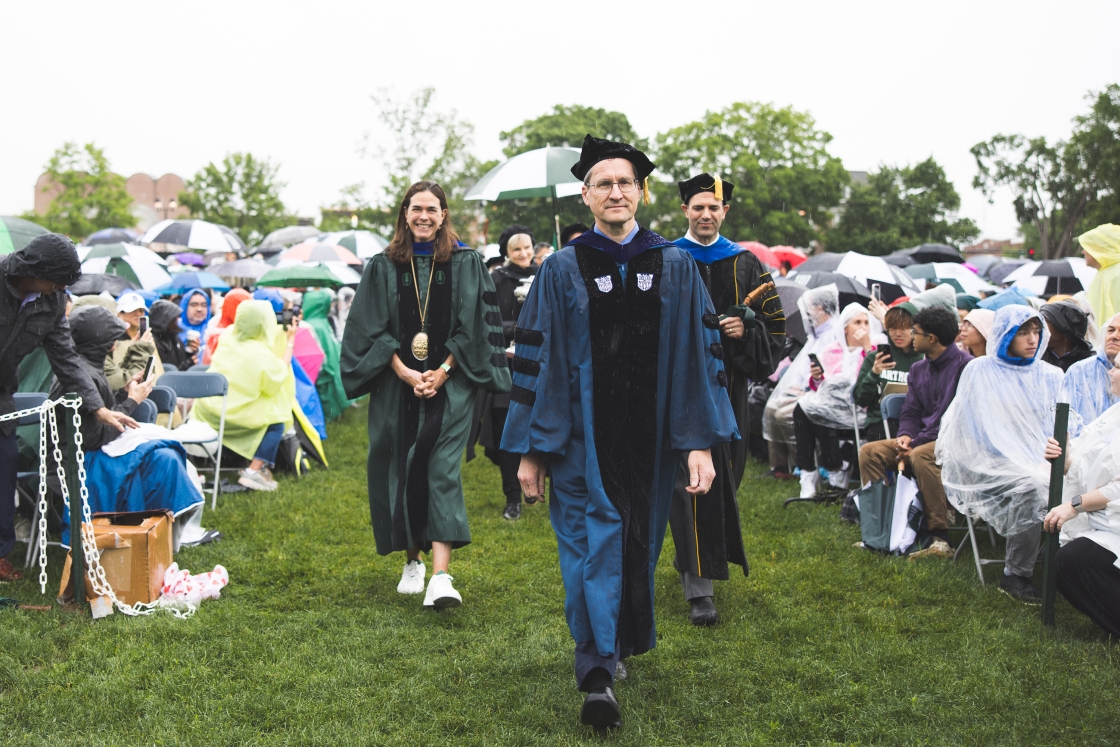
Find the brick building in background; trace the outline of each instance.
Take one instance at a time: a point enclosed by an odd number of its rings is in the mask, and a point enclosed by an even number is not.
[[[165,174],[157,179],[142,173],[136,173],[126,179],[126,190],[133,200],[131,211],[136,220],[134,228],[143,231],[165,218],[187,218],[191,215],[188,209],[178,205],[178,194],[185,189],[184,179],[174,174]],[[44,173],[36,180],[34,198],[34,213],[41,215],[45,214],[51,202],[58,193],[57,187],[52,187],[48,174]]]

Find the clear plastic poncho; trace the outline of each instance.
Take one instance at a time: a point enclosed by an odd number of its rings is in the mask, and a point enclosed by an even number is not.
[[[1053,435],[1055,412],[1063,377],[1061,370],[1040,360],[1049,342],[1049,331],[1043,322],[1039,347],[1032,359],[1012,358],[1007,351],[1013,337],[1029,318],[1042,319],[1038,312],[1023,305],[1010,305],[997,310],[991,338],[987,342],[987,355],[973,360],[963,369],[954,399],[942,419],[935,452],[942,467],[942,480],[949,501],[958,509],[984,520],[1005,537],[1039,526],[1039,515],[1047,506],[1050,466],[1043,456],[1047,439]]]
[[[843,346],[845,341],[843,328],[839,321],[839,292],[834,283],[806,291],[797,301],[808,340],[800,352],[785,371],[767,401],[763,414],[763,437],[770,442],[795,444],[793,428],[793,411],[797,403],[809,390],[810,366],[809,353],[819,355],[826,347],[836,344]]]
[[[1089,538],[1116,554],[1120,564],[1120,500],[1115,496],[1120,495],[1120,406],[1113,406],[1103,415],[1085,428],[1081,436],[1070,442],[1067,451],[1069,466],[1064,483],[1064,500],[1068,502],[1076,495],[1101,490],[1110,501],[1103,511],[1085,512],[1065,523],[1061,531],[1061,544],[1082,536]]]
[[[1076,362],[1065,373],[1060,401],[1070,403],[1070,415],[1069,432],[1071,437],[1079,436],[1084,427],[1095,420],[1111,407],[1120,402],[1120,397],[1112,393],[1109,372],[1113,366],[1102,344],[1095,357]],[[1120,314],[1108,323],[1120,323]],[[1103,339],[1107,323],[1101,330],[1100,337]]]
[[[869,335],[874,345],[882,336],[880,322],[872,318],[865,307],[856,303],[851,303],[842,310],[839,321],[841,332],[841,341],[825,345],[817,354],[826,375],[815,391],[809,391],[798,402],[808,418],[816,424],[836,429],[845,430],[865,426],[867,414],[866,409],[855,405],[852,393],[865,357],[863,346],[849,347],[846,340],[847,326],[861,314],[869,319]]]

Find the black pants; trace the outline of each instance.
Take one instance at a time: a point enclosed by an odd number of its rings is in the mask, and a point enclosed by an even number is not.
[[[508,502],[521,502],[521,489],[517,474],[520,463],[520,455],[498,449],[498,457],[497,462],[500,470],[502,483],[502,491]],[[495,408],[491,408],[491,415],[493,442],[496,446],[500,444],[509,408]]]
[[[1082,537],[1074,540],[1061,547],[1056,554],[1057,588],[1071,604],[1112,636],[1120,638],[1120,570],[1114,564],[1117,558],[1115,554],[1090,539]]]
[[[16,489],[19,457],[16,433],[14,429],[12,434],[6,437],[0,434],[0,559],[8,556],[14,548],[15,541],[14,522],[15,515],[14,504],[14,497]]]
[[[815,458],[816,444],[820,445],[819,465],[829,471],[838,471],[842,465],[840,450],[840,433],[835,429],[813,423],[798,404],[795,408],[793,421],[796,444],[796,464],[803,471],[810,471],[816,469],[818,463]]]

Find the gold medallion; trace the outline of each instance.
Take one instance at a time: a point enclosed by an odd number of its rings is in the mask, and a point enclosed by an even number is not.
[[[424,332],[419,332],[413,338],[411,342],[411,348],[414,358],[419,361],[425,361],[428,357],[428,335]]]

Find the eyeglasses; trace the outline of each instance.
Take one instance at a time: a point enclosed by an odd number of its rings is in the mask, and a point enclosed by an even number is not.
[[[619,190],[624,194],[632,193],[638,188],[638,184],[636,180],[627,178],[623,178],[616,181],[606,180],[606,179],[598,181],[593,184],[585,183],[591,190],[600,195],[609,195],[613,190],[614,186],[618,186]]]
[[[927,333],[923,331],[919,331],[916,327],[912,327],[910,331],[911,331],[911,335],[915,337],[920,336],[924,336],[929,337],[933,336],[933,333]]]

